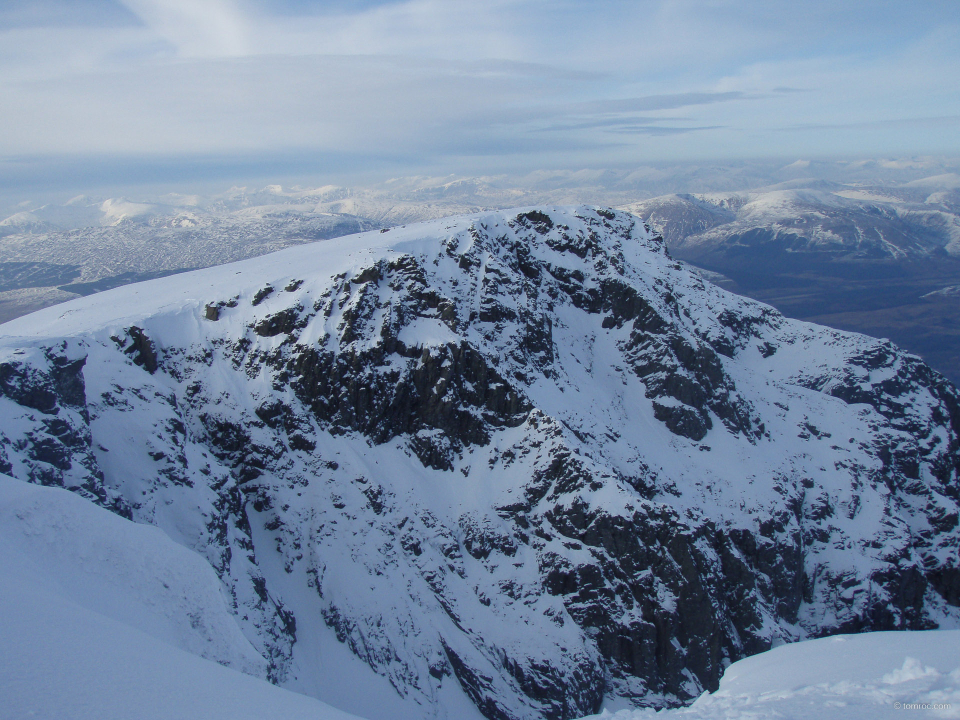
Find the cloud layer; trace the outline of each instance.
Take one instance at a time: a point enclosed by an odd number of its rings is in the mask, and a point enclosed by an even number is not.
[[[342,168],[382,166],[384,172],[435,170],[466,172],[700,158],[960,152],[960,8],[954,0],[928,0],[921,5],[893,0],[794,3],[783,0],[490,0],[484,3],[450,0],[307,2],[303,0],[9,0],[0,9],[0,158],[20,163],[68,158],[116,162],[118,158],[180,158],[336,156]]]

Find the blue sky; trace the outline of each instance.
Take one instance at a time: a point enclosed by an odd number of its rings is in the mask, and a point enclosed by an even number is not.
[[[426,0],[305,2],[298,0],[7,0],[0,4],[0,168],[5,184],[55,176],[59,167],[78,176],[145,173],[254,172],[378,173],[382,174],[520,172],[543,167],[599,167],[658,161],[773,157],[960,155],[960,4],[954,0],[734,1],[726,0],[553,0]]]

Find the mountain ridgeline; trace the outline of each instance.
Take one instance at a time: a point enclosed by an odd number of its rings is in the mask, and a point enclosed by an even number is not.
[[[755,191],[655,197],[625,207],[663,235],[673,256],[707,270],[709,278],[729,289],[770,304],[788,316],[892,340],[917,355],[956,383],[960,382],[960,308],[953,298],[960,280],[960,193],[953,178],[949,184],[912,184],[896,187],[844,185],[822,181],[800,181]]]
[[[240,628],[265,659],[271,681],[334,702],[325,692],[348,683],[353,694],[382,696],[382,717],[566,720],[598,711],[604,699],[658,707],[682,704],[713,688],[729,663],[780,643],[841,632],[957,627],[960,620],[960,397],[951,383],[890,343],[787,319],[768,306],[723,292],[669,257],[662,239],[631,215],[589,207],[509,210],[448,219],[306,245],[252,260],[119,288],[6,323],[0,346],[0,471],[29,482],[65,487],[129,519],[155,525],[208,560],[225,586]],[[334,703],[357,712],[349,697]]]

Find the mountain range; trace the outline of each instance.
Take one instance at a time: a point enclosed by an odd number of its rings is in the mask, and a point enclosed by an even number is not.
[[[674,255],[705,270],[709,278],[727,288],[773,305],[789,316],[890,339],[916,353],[957,383],[960,379],[960,309],[951,293],[960,283],[960,189],[956,174],[891,186],[848,185],[820,180],[801,180],[752,191],[661,196],[624,206],[662,233]]]
[[[629,213],[579,205],[491,211],[305,244],[255,259],[130,285],[53,306],[5,324],[0,342],[0,471],[23,481],[68,489],[91,504],[162,531],[166,538],[203,558],[222,585],[228,611],[256,656],[247,671],[366,718],[575,718],[598,711],[605,702],[664,708],[686,703],[717,686],[729,664],[786,642],[866,630],[956,628],[960,619],[960,396],[950,381],[892,343],[786,318],[771,307],[724,291],[672,258],[662,238]],[[222,622],[222,613],[211,599],[193,620]],[[228,658],[252,657],[238,639]]]
[[[889,339],[919,355],[957,383],[960,379],[960,306],[953,300],[960,283],[960,259],[954,254],[960,234],[960,178],[950,164],[917,161],[905,163],[795,163],[777,169],[749,163],[739,167],[634,168],[630,173],[609,171],[539,172],[520,178],[494,177],[398,178],[372,187],[238,187],[208,195],[175,193],[143,195],[137,200],[77,196],[65,202],[20,201],[4,208],[12,213],[0,222],[0,322],[75,297],[134,282],[259,255],[297,244],[373,229],[515,205],[587,203],[613,204],[637,214],[663,235],[674,256],[697,265],[711,281],[774,306],[789,316]],[[687,190],[679,194],[660,194],[678,188]]]

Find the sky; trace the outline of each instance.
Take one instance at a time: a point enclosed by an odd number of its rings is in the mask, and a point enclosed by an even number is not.
[[[626,167],[633,163],[706,159],[960,155],[960,4],[955,0],[589,0],[318,0],[4,0],[0,5],[0,185],[67,184],[242,175],[388,176],[446,172],[462,174],[525,172],[539,168]]]

